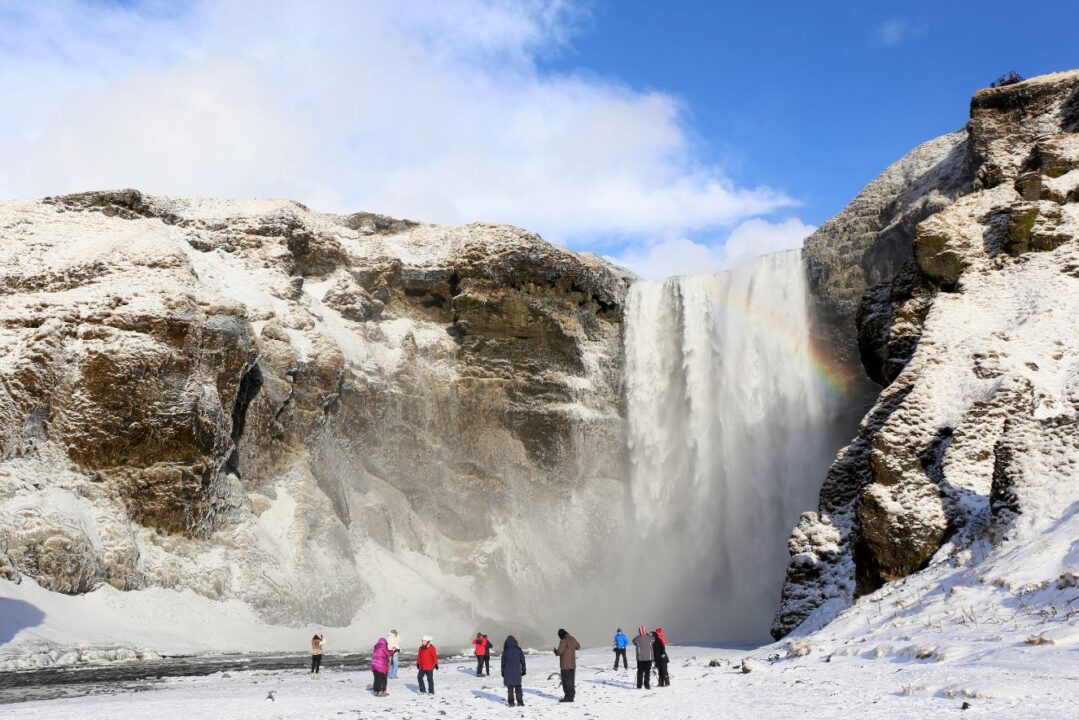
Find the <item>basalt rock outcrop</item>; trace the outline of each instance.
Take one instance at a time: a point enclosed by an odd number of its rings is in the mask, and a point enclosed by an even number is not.
[[[1019,526],[1052,523],[1078,500],[1079,344],[1075,330],[1079,299],[1079,70],[979,91],[971,102],[971,119],[964,131],[923,144],[869,185],[841,215],[825,224],[806,244],[805,256],[821,317],[833,331],[856,339],[867,375],[886,387],[863,421],[854,441],[838,454],[822,489],[818,511],[803,514],[790,540],[791,561],[773,633],[777,638],[801,626],[807,630],[826,622],[860,595],[949,557],[978,538],[1004,543]],[[1044,488],[1051,483],[1056,489],[1048,506]]]
[[[535,620],[540,614],[538,587],[584,571],[594,561],[595,539],[618,529],[592,520],[622,490],[623,432],[620,410],[621,311],[629,277],[596,257],[571,253],[515,227],[477,224],[452,229],[369,214],[321,215],[293,202],[166,198],[124,189],[0,204],[0,575],[12,580],[26,575],[52,591],[82,594],[105,582],[121,589],[188,588],[208,597],[244,599],[270,621],[347,625],[374,597],[401,613],[430,596],[464,616],[495,617],[507,602]]]
[[[859,193],[843,212],[822,224],[805,242],[803,254],[819,332],[826,347],[833,349],[838,362],[857,368],[860,357],[869,376],[878,381],[887,372],[888,358],[867,357],[865,347],[855,332],[862,296],[870,288],[880,291],[912,258],[912,242],[915,228],[922,220],[948,206],[954,199],[970,189],[972,181],[968,160],[969,142],[966,132],[960,131],[937,138],[920,145],[888,168]]]

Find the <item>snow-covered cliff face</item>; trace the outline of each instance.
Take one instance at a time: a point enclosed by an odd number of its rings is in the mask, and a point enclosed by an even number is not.
[[[105,582],[119,589],[188,588],[205,597],[246,600],[269,622],[346,625],[376,605],[393,618],[447,616],[541,621],[548,589],[594,566],[605,538],[619,534],[618,517],[605,509],[624,492],[624,429],[619,407],[622,302],[629,282],[625,274],[598,259],[561,250],[520,229],[502,226],[435,227],[366,214],[339,216],[314,213],[295,203],[169,199],[122,190],[0,205],[0,577],[28,575],[52,591],[83,593]]]
[[[967,130],[922,145],[875,180],[840,216],[826,224],[807,242],[805,253],[818,306],[838,331],[856,317],[860,355],[870,376],[887,386],[866,416],[853,443],[839,453],[822,488],[818,512],[804,513],[789,542],[791,561],[773,632],[778,638],[808,620],[807,629],[828,621],[857,597],[932,564],[970,560],[963,549],[979,538],[1005,543],[994,555],[998,564],[1013,542],[1029,542],[1066,521],[1079,499],[1079,259],[1079,70],[978,92],[973,99]],[[1079,563],[1073,549],[1047,566],[1058,568]],[[856,312],[854,302],[863,289],[865,293]]]

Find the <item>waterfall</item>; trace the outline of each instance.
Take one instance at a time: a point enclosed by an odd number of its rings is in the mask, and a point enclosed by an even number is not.
[[[765,256],[747,265],[724,273],[634,283],[628,296],[625,332],[626,391],[631,482],[629,521],[636,530],[633,566],[646,569],[655,586],[638,597],[656,623],[684,627],[702,640],[766,638],[788,559],[786,540],[800,512],[816,508],[817,494],[837,445],[833,420],[842,385],[814,351],[810,334],[805,279],[798,251]]]

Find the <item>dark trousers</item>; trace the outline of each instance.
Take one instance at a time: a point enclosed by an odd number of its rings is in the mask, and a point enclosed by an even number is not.
[[[481,665],[483,666],[485,674],[489,676],[490,674],[490,654],[485,654],[481,659]]]
[[[643,687],[650,690],[650,678],[652,661],[637,661],[637,679],[636,684],[637,688],[641,688],[643,683]]]
[[[377,693],[386,691],[387,685],[387,673],[373,670],[374,679],[373,686],[373,692]]]
[[[317,655],[312,655],[311,668],[310,672],[315,673],[319,673],[321,663],[322,655],[321,654]]]
[[[476,672],[477,677],[483,673],[484,660],[484,656],[476,656],[477,665]]]
[[[427,692],[434,695],[434,689],[433,670],[419,670],[418,675],[418,680],[419,692],[423,693]],[[425,678],[426,678],[429,688],[425,687]]]
[[[656,665],[658,673],[660,686],[670,686],[670,681],[668,671],[668,660],[657,660]]]
[[[563,669],[561,672],[562,685],[564,694],[564,699],[570,702],[574,701],[575,693],[575,669]]]
[[[514,706],[516,697],[516,705],[523,706],[523,691],[521,685],[507,687],[508,706]]]
[[[619,661],[619,658],[621,658],[624,668],[628,669],[627,651],[626,648],[615,648],[614,650],[615,654],[614,669],[617,669]]]

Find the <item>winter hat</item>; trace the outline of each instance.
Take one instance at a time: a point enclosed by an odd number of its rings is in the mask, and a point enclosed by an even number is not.
[[[618,627],[615,631],[620,633],[623,632],[623,628],[622,627]]]
[[[398,631],[395,629],[393,629],[389,632],[393,635],[398,635]]]
[[[647,634],[646,628],[644,625],[640,625],[642,626],[639,626],[639,635],[643,635]]]
[[[423,637],[422,635],[422,641],[430,643],[433,639],[432,637],[428,635],[424,635]]]
[[[568,632],[564,629],[559,629],[557,633],[557,634],[560,639],[564,639],[568,634]]]

